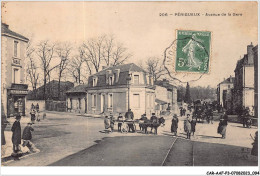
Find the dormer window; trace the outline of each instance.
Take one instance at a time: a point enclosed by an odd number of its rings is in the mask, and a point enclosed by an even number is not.
[[[137,84],[135,85],[139,84],[139,75],[134,75],[134,84]]]
[[[93,79],[93,87],[97,86],[97,78],[95,76]]]
[[[109,76],[109,85],[113,85],[113,76]]]

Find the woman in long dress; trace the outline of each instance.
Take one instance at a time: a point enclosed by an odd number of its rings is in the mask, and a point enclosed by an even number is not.
[[[171,128],[171,132],[174,133],[174,136],[177,136],[178,122],[179,122],[178,118],[176,114],[174,114],[172,121]]]
[[[191,123],[190,114],[187,114],[187,117],[185,121],[184,122],[184,130],[187,134],[187,139],[190,139],[191,131]]]

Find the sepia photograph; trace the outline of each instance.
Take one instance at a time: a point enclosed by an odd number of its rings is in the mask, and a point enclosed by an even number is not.
[[[142,173],[149,174],[149,169],[171,169],[173,175],[178,173],[173,170],[178,168],[182,174],[190,174],[187,169],[195,168],[202,175],[259,175],[258,160],[258,1],[108,1],[52,1],[1,1],[1,168],[6,176],[10,173],[23,174],[26,169],[34,166],[43,166],[47,170],[56,166],[66,169],[70,166],[82,166],[86,170],[92,166],[114,166],[107,168],[112,170],[116,166],[146,166]],[[127,168],[119,167],[120,171],[127,175]],[[25,169],[13,171],[18,165]],[[198,167],[206,168],[201,171]]]

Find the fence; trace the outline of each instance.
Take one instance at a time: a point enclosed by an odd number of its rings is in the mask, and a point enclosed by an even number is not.
[[[67,110],[66,101],[59,101],[47,100],[46,103],[46,110],[51,111],[66,112]]]

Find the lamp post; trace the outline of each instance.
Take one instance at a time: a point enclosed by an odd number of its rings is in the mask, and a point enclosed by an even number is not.
[[[130,108],[130,84],[131,78],[131,74],[128,74],[128,77],[126,78],[127,82],[128,90],[128,111]]]

